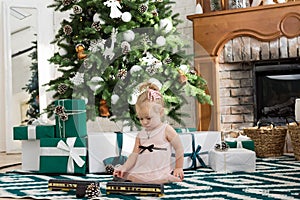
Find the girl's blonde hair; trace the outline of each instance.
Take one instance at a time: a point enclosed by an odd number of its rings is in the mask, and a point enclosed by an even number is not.
[[[164,104],[163,97],[159,90],[158,86],[152,83],[148,82],[141,84],[139,88],[139,92],[140,94],[137,99],[136,106],[141,106],[142,103],[149,102],[154,102],[164,107]]]

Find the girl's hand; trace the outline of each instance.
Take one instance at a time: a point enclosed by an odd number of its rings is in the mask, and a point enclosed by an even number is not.
[[[175,168],[173,172],[173,175],[176,177],[180,178],[182,181],[184,178],[184,173],[182,168]]]
[[[123,178],[124,174],[124,170],[123,172],[121,165],[119,166],[114,169],[113,176],[120,177],[118,178]]]

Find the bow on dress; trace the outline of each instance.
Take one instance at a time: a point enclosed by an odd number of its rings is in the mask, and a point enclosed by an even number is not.
[[[139,154],[143,153],[146,149],[147,150],[150,152],[153,152],[153,150],[167,150],[167,148],[159,148],[154,146],[154,144],[150,144],[152,145],[146,146],[141,145],[139,146],[140,150]]]

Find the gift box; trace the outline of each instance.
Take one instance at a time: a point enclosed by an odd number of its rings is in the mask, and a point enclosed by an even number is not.
[[[105,166],[103,162],[106,159],[111,157],[115,157],[119,156],[119,149],[118,144],[117,133],[113,132],[91,132],[89,133],[88,134],[88,147],[89,169],[89,173],[102,173],[106,172]],[[121,155],[125,156],[129,156],[132,152],[134,147],[136,135],[137,135],[137,132],[129,132],[127,133],[122,133],[122,144]]]
[[[63,174],[67,173],[76,174],[86,174],[86,157],[87,153],[86,142],[86,138],[71,137],[67,138],[40,138],[40,160],[39,173],[59,173]]]
[[[255,151],[254,145],[254,141],[250,139],[250,138],[246,136],[241,135],[236,138],[225,138],[225,142],[227,143],[230,148],[243,148],[248,149],[254,151]]]
[[[55,125],[41,125],[33,126],[35,125],[30,125],[28,126],[19,126],[13,127],[13,139],[16,140],[34,140],[42,138],[53,138],[55,135]]]
[[[215,144],[220,143],[221,139],[221,132],[215,131],[198,131],[196,132],[186,133],[182,133],[178,134],[180,138],[184,148],[184,161],[183,168],[186,169],[194,169],[200,167],[204,167],[209,164],[208,153],[208,152],[214,148]],[[175,162],[174,153],[171,160],[174,166],[175,166]]]
[[[209,153],[209,164],[212,169],[217,172],[228,173],[235,172],[239,171],[254,172],[256,168],[256,156],[255,152],[247,149],[241,148],[236,148],[232,149],[228,149],[227,151],[223,151],[211,150]]]
[[[87,136],[86,119],[86,112],[85,101],[81,99],[63,99],[59,100],[55,100],[55,108],[54,113],[55,111],[56,129],[56,136],[57,138],[78,137],[83,137]]]
[[[181,133],[194,132],[198,130],[195,128],[174,128],[177,133]]]
[[[241,141],[241,147],[246,149],[254,151],[254,142],[253,140],[249,140],[247,141]],[[237,148],[238,146],[238,142],[236,141],[226,141],[226,142],[229,146],[231,148]]]
[[[40,140],[23,140],[22,143],[22,167],[21,165],[22,170],[26,171],[30,171],[35,172],[39,171],[39,162],[40,144]]]

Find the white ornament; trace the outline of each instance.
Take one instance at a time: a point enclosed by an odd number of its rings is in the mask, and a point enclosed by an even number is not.
[[[67,53],[67,51],[63,48],[60,47],[58,50],[59,55],[62,56],[66,55]]]
[[[189,67],[186,65],[182,65],[179,67],[181,71],[182,70],[185,74],[186,73],[189,71]]]
[[[103,81],[103,79],[101,77],[95,76],[93,77],[92,77],[90,81],[93,83],[98,83]]]
[[[159,88],[160,91],[162,87],[162,83],[158,80],[154,78],[151,78],[147,81],[154,84]]]
[[[111,96],[111,104],[116,104],[120,97],[118,95],[114,94]]]
[[[83,96],[80,98],[85,101],[85,104],[89,103],[88,102],[88,98],[87,98]]]
[[[130,72],[132,74],[141,70],[142,70],[141,66],[137,65],[135,65],[131,67]]]
[[[172,30],[173,26],[172,21],[170,19],[166,18],[161,20],[160,21],[160,29],[164,29],[166,33],[170,32]]]
[[[111,38],[111,46],[106,48],[103,54],[106,59],[107,57],[111,60],[112,60],[115,54],[114,51],[113,53],[115,43],[117,39],[117,35],[118,31],[114,28],[113,27]]]
[[[148,66],[152,65],[155,61],[156,58],[149,52],[146,52],[146,56],[145,56],[142,58],[141,59],[143,63],[144,64]]]
[[[272,0],[263,0],[263,5],[272,5],[276,3]]]
[[[100,14],[96,13],[95,13],[93,17],[93,22],[98,22],[99,20],[100,24],[105,24],[105,22],[100,16]]]
[[[128,30],[124,32],[123,35],[124,40],[127,40],[125,41],[130,42],[134,40],[135,38],[135,34],[132,30]]]
[[[156,40],[157,45],[160,46],[164,46],[166,43],[166,38],[162,36],[159,36]]]
[[[199,3],[197,3],[195,11],[196,14],[203,14],[203,10],[201,4]]]
[[[132,16],[130,12],[124,12],[121,17],[122,21],[127,22],[129,22],[131,20]]]
[[[89,84],[90,89],[94,92],[101,87],[100,85],[92,84],[90,86]]]
[[[81,73],[77,72],[74,77],[70,78],[70,80],[73,84],[77,86],[83,83],[84,81],[84,73]]]
[[[101,87],[101,85],[99,85],[99,83],[104,81],[101,77],[95,76],[93,77],[92,77],[89,84],[88,84],[91,90],[95,92],[95,91]]]
[[[104,2],[104,6],[105,4],[106,6],[111,8],[110,17],[113,18],[120,18],[122,16],[122,12],[118,9],[121,9],[122,8],[119,2],[120,1],[114,0],[106,0],[108,1]]]
[[[139,93],[134,90],[130,97],[128,99],[128,103],[131,105],[135,105],[137,101],[138,97],[139,94],[137,94]]]

